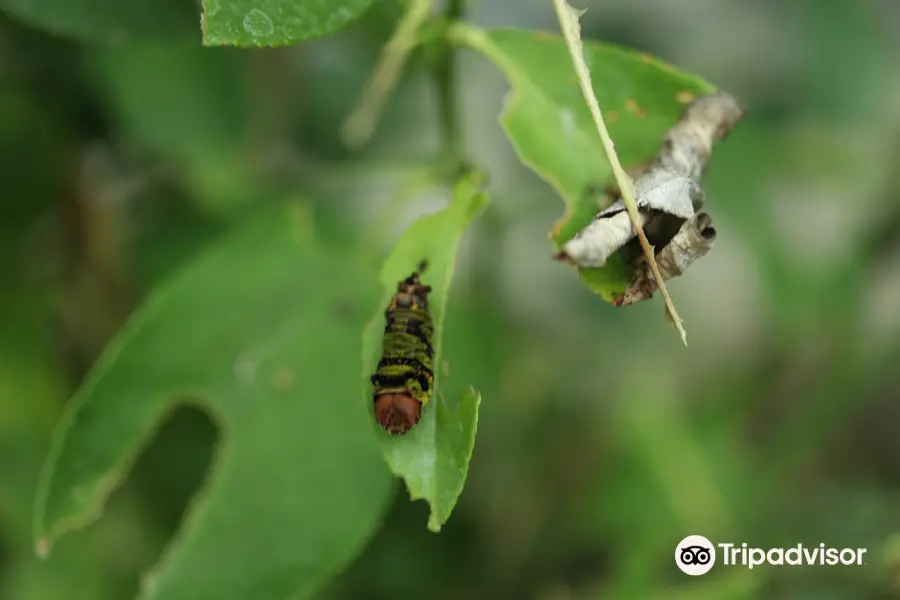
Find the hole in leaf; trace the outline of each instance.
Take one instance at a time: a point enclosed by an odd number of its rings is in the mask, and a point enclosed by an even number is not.
[[[188,504],[206,483],[219,433],[214,421],[201,409],[187,404],[173,409],[149,444],[141,454],[126,483],[112,495],[105,510],[102,520],[115,519],[117,529],[123,528],[138,535],[127,540],[117,535],[109,543],[120,543],[130,556],[125,563],[120,563],[122,579],[127,577],[127,582],[121,582],[127,597],[138,597],[141,575],[155,566],[167,546],[180,527]]]
[[[144,452],[135,468],[133,476],[149,509],[159,516],[163,523],[174,532],[181,521],[186,505],[205,482],[206,474],[211,462],[218,434],[215,424],[205,412],[193,406],[180,406],[171,414],[151,444]]]

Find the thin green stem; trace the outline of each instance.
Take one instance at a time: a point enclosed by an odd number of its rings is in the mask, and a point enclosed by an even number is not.
[[[390,93],[396,85],[408,56],[419,42],[418,34],[421,27],[425,24],[432,12],[433,0],[411,0],[392,38],[384,47],[377,65],[364,91],[358,106],[345,122],[342,128],[342,137],[346,146],[358,148],[370,139],[374,131],[376,122]]]
[[[449,163],[457,163],[461,161],[462,155],[462,134],[458,108],[458,77],[455,61],[455,49],[446,37],[442,41],[442,48],[433,71],[437,89],[439,108],[439,113],[444,139],[444,154]],[[448,0],[443,17],[444,24],[448,29],[462,20],[465,0]]]

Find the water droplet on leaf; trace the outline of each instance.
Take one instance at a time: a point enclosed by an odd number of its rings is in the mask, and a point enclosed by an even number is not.
[[[265,13],[258,9],[253,9],[248,12],[243,21],[243,26],[246,32],[255,37],[269,37],[274,31],[274,25],[270,17]]]

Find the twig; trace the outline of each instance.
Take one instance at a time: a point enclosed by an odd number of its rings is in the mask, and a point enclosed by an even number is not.
[[[637,208],[633,183],[631,179],[621,166],[614,148],[614,144],[608,132],[592,86],[590,73],[584,61],[580,36],[579,18],[585,11],[578,11],[569,6],[566,0],[553,0],[554,5],[584,98],[590,110],[602,142],[607,159],[611,167],[630,218],[649,266],[657,282],[665,303],[667,313],[678,331],[684,344],[687,345],[685,331],[664,283],[654,257],[654,252],[643,230]]]
[[[355,148],[359,147],[368,141],[374,131],[376,121],[391,90],[395,87],[405,62],[410,52],[418,44],[418,31],[431,14],[434,0],[410,0],[409,5],[393,36],[383,49],[378,63],[357,107],[346,120],[342,128],[341,137],[346,145]]]
[[[457,92],[457,78],[453,46],[444,40],[441,50],[441,54],[434,69],[434,74],[436,81],[440,111],[440,118],[444,134],[444,149],[445,155],[452,163],[460,160],[462,143],[457,100],[455,96]],[[462,20],[464,0],[449,0],[444,13],[444,22],[448,27]]]

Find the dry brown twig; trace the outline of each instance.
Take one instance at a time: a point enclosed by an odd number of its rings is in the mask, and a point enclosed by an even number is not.
[[[667,314],[679,333],[686,346],[686,333],[658,270],[652,249],[643,230],[640,216],[638,212],[633,182],[621,166],[614,148],[614,144],[608,132],[592,86],[590,73],[584,59],[579,20],[584,11],[578,11],[569,6],[566,0],[554,0],[554,5],[581,90],[598,132],[607,158],[622,194],[622,202],[637,235],[649,267],[660,284],[660,288],[666,307]]]

